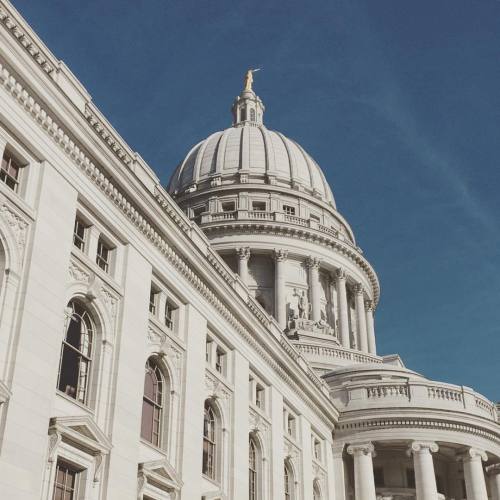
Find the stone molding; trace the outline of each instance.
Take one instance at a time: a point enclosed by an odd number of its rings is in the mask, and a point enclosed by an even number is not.
[[[27,235],[28,222],[13,209],[5,203],[0,206],[0,215],[7,223],[11,229],[16,239],[17,244],[21,257],[24,253],[24,250],[26,245]]]
[[[391,418],[370,419],[348,423],[341,423],[336,426],[337,433],[341,432],[350,433],[359,432],[400,428],[433,429],[433,430],[457,432],[479,436],[500,445],[500,432],[494,433],[486,429],[471,424],[467,424],[455,421],[436,420],[416,417],[400,418]]]
[[[256,352],[291,388],[299,396],[303,397],[303,391],[298,383],[291,378],[281,365],[274,360],[261,346],[214,291],[170,244],[118,187],[111,181],[75,142],[66,132],[64,128],[44,108],[14,77],[5,66],[0,63],[0,86],[6,90],[46,132],[61,149],[71,158],[82,171],[110,200],[125,216],[167,259],[195,290],[199,291]],[[305,375],[322,393],[324,384],[307,364],[301,364]],[[322,411],[317,415],[324,419]],[[335,412],[333,405],[329,410]],[[326,423],[331,424],[329,420],[325,418]],[[211,261],[212,267],[218,271]],[[225,275],[221,276],[227,281]]]
[[[52,60],[54,58],[46,52],[45,48],[41,47],[39,43],[22,27],[17,19],[4,6],[0,6],[0,21],[5,27],[18,41],[22,45],[26,51],[45,73],[49,75],[55,71],[55,66]]]

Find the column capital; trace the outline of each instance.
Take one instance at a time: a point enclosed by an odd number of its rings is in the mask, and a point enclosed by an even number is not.
[[[362,284],[358,282],[354,286],[354,291],[356,295],[363,295],[364,293],[364,288]]]
[[[419,441],[413,441],[409,446],[407,451],[408,457],[414,453],[426,452],[435,453],[439,450],[439,446],[435,442]]]
[[[486,467],[486,472],[491,476],[496,476],[500,475],[500,463],[496,463]]]
[[[374,312],[374,304],[373,300],[368,299],[366,300],[365,301],[365,307],[366,311]]]
[[[319,267],[321,263],[321,259],[315,257],[309,256],[306,260],[306,265],[308,268],[315,269],[319,269]]]
[[[345,269],[341,268],[337,268],[335,273],[338,280],[346,280],[346,273]]]
[[[376,454],[374,446],[371,442],[363,442],[361,443],[354,443],[350,444],[347,448],[347,453],[351,455],[371,455],[375,458]]]
[[[488,458],[486,452],[482,450],[470,447],[469,449],[462,453],[457,456],[457,460],[465,462],[473,461],[478,459],[486,462]]]
[[[288,255],[288,250],[280,249],[274,249],[273,252],[274,260],[278,262],[282,262],[287,259]]]
[[[249,259],[251,254],[250,249],[249,247],[237,247],[236,250],[238,258],[242,260],[247,260]]]

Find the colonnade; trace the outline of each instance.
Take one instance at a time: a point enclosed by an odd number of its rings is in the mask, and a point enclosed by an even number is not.
[[[457,460],[462,462],[464,473],[467,500],[488,500],[486,481],[488,476],[490,484],[490,500],[500,500],[500,463],[492,465],[486,468],[486,476],[482,463],[488,459],[485,451],[470,447],[467,451],[456,456]],[[408,446],[407,454],[412,457],[415,477],[416,500],[438,500],[438,495],[434,463],[432,454],[438,452],[439,446],[434,442],[414,441]],[[347,453],[353,456],[354,472],[355,500],[376,500],[376,493],[372,459],[376,456],[375,447],[372,442],[351,443],[347,448]]]
[[[354,348],[376,355],[376,347],[374,325],[374,308],[373,301],[365,299],[365,291],[361,283],[357,283],[351,288],[354,294],[357,331],[357,339],[353,342],[351,338],[349,310],[347,274],[344,269],[338,268],[335,272],[330,274],[330,287],[331,293],[327,300],[333,305],[333,289],[335,288],[337,294],[338,328],[337,333],[339,341],[344,348]],[[282,329],[286,328],[287,323],[286,300],[286,261],[288,257],[288,251],[283,249],[274,249],[273,256],[275,267],[274,282],[275,316]],[[309,301],[311,305],[310,319],[315,322],[321,321],[321,287],[320,276],[321,260],[315,257],[309,257],[304,260],[308,271]],[[250,247],[237,248],[238,266],[238,273],[242,281],[246,284],[248,283],[248,265],[251,254]]]

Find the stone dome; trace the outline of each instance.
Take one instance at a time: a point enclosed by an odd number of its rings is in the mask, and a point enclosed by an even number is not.
[[[181,195],[185,192],[192,192],[205,187],[243,183],[270,184],[305,192],[335,207],[334,197],[322,171],[313,158],[297,143],[278,132],[267,129],[262,122],[264,107],[260,99],[253,91],[243,91],[233,105],[233,125],[228,129],[216,132],[193,147],[177,168],[170,180],[168,188],[172,195]]]

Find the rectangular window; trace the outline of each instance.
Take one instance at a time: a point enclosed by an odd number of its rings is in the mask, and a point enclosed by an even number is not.
[[[216,353],[215,368],[219,373],[224,374],[225,364],[225,352],[217,346]]]
[[[0,171],[0,180],[8,186],[11,190],[17,191],[18,186],[19,182],[19,176],[21,165],[7,152],[5,152],[1,162]]]
[[[286,215],[295,215],[295,207],[287,205],[283,205],[283,210]]]
[[[289,414],[288,416],[287,423],[287,432],[289,436],[295,437],[295,419],[293,416]]]
[[[109,272],[111,252],[112,248],[101,238],[99,238],[98,243],[96,261],[97,265],[106,272]]]
[[[73,245],[83,252],[85,251],[86,230],[87,228],[83,221],[78,218],[75,219],[73,238]]]
[[[260,201],[253,201],[252,204],[252,210],[255,211],[266,211],[266,202]]]
[[[212,341],[208,339],[207,338],[206,345],[206,362],[210,364],[212,355],[211,353],[212,349]]]
[[[200,207],[193,208],[192,213],[194,218],[198,218],[199,217],[206,211],[206,207],[204,206],[198,206]]]
[[[176,308],[171,301],[167,300],[165,304],[165,317],[164,315],[165,324],[168,328],[172,330],[174,326],[174,312]]]
[[[314,452],[314,456],[316,460],[321,461],[321,442],[319,439],[315,438],[314,437],[313,448]]]
[[[158,290],[153,286],[151,286],[150,292],[149,307],[149,311],[151,315],[156,316],[157,308],[158,294]]]
[[[264,387],[257,383],[256,388],[255,401],[255,405],[259,408],[263,410],[264,408],[264,394],[265,396]]]
[[[225,212],[234,211],[235,209],[235,202],[233,201],[231,202],[226,202],[222,203],[222,211]]]
[[[54,481],[53,500],[76,500],[77,496],[78,479],[79,471],[70,465],[58,460],[56,468],[55,480]]]

